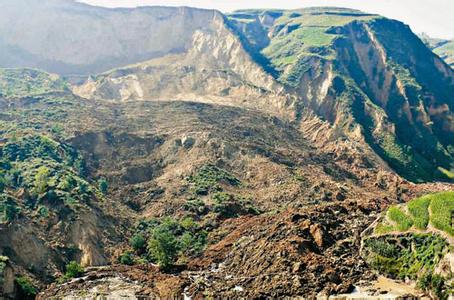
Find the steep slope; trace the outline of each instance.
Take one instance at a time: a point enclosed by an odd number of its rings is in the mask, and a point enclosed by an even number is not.
[[[213,20],[212,27],[208,30],[198,30],[193,33],[191,39],[191,44],[186,52],[180,55],[172,54],[128,67],[124,67],[89,79],[87,83],[73,89],[75,93],[85,98],[126,101],[131,100],[161,100],[165,99],[199,101],[244,107],[257,108],[282,115],[291,115],[295,99],[286,93],[283,86],[278,83],[257,64],[252,61],[249,55],[244,49],[239,38],[226,27],[223,15],[218,15]]]
[[[454,72],[437,57],[402,23],[350,10],[311,9],[295,11],[241,11],[230,15],[233,25],[248,41],[254,52],[268,59],[270,67],[276,70],[278,80],[295,91],[320,116],[336,126],[354,132],[359,125],[367,143],[397,171],[411,180],[426,180],[440,175],[438,169],[442,171],[452,169],[453,120],[452,103],[454,92]],[[269,42],[261,43],[250,39],[252,30],[260,26],[268,34]]]
[[[64,82],[57,76],[33,70],[1,70],[0,82],[7,82],[7,97],[0,96],[0,237],[0,252],[8,261],[8,268],[13,270],[16,281],[7,283],[17,287],[5,289],[8,297],[15,293],[20,298],[17,286],[20,277],[28,273],[34,283],[41,287],[43,283],[55,280],[63,266],[73,259],[84,265],[103,265],[107,263],[111,254],[111,248],[122,235],[119,218],[115,218],[98,187],[97,179],[87,177],[85,161],[78,150],[63,140],[60,135],[63,131],[64,117],[83,102],[69,93]],[[48,109],[42,110],[36,106],[45,105]],[[65,106],[64,110],[59,109],[58,105]],[[35,119],[33,113],[39,114]]]
[[[398,173],[412,181],[426,181],[436,179],[452,180],[454,134],[453,119],[454,71],[434,54],[402,23],[353,10],[325,8],[314,8],[294,11],[272,10],[238,11],[225,18],[216,19],[214,31],[196,32],[192,38],[192,44],[184,54],[168,56],[103,74],[74,89],[77,94],[89,98],[122,100],[195,99],[262,110],[300,123],[302,130],[309,134],[334,140],[343,136],[364,148],[370,147]],[[327,124],[321,135],[319,128],[314,132],[314,123]]]
[[[33,67],[61,74],[96,74],[116,67],[138,62],[171,53],[183,52],[190,44],[193,31],[210,29],[213,18],[221,14],[215,11],[183,8],[149,7],[134,9],[106,9],[87,5],[70,0],[25,0],[17,1],[1,0],[0,5],[0,67]]]

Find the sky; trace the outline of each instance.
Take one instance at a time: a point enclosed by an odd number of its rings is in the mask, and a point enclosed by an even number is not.
[[[203,8],[217,9],[224,12],[229,12],[237,9],[248,8],[284,8],[288,9],[315,6],[333,6],[359,9],[371,13],[376,13],[391,18],[400,20],[410,25],[413,31],[417,33],[425,32],[431,36],[437,38],[454,39],[454,0],[79,0],[93,5],[109,7],[129,7],[154,5],[171,6],[187,6]]]

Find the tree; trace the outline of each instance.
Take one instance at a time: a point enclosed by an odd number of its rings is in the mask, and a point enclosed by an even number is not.
[[[69,191],[68,192],[75,188],[77,186],[77,182],[73,175],[69,174],[67,174],[60,182],[58,186],[58,189],[65,191]]]
[[[0,174],[0,192],[1,194],[4,190],[6,185],[6,180],[3,174],[1,172]]]
[[[105,178],[100,178],[98,182],[99,190],[100,190],[102,194],[106,195],[108,191],[108,183]]]
[[[148,244],[148,253],[164,270],[172,266],[177,256],[178,250],[178,242],[174,234],[168,226],[160,225],[153,230],[152,236]]]
[[[143,235],[141,234],[135,234],[130,240],[130,244],[135,251],[140,254],[141,253],[143,252],[146,246],[146,241]]]
[[[47,167],[43,166],[42,166],[38,168],[38,171],[34,179],[34,187],[33,191],[38,195],[40,195],[46,193],[49,185],[48,186],[49,181],[50,171]]]

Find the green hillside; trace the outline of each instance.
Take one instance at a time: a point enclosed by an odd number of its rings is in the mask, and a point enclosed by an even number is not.
[[[434,228],[444,232],[454,237],[453,221],[454,207],[454,192],[445,192],[441,193],[428,195],[409,201],[405,206],[396,206],[392,207],[387,211],[386,216],[375,229],[377,234],[381,234],[393,231],[399,231],[403,232],[411,230],[426,230],[429,225]]]
[[[309,9],[285,11],[277,10],[253,10],[239,11],[228,15],[230,24],[241,37],[254,58],[279,81],[301,97],[303,107],[310,107],[324,119],[347,132],[359,124],[367,142],[394,170],[411,181],[419,182],[437,179],[452,180],[450,173],[454,170],[454,132],[451,125],[454,120],[453,109],[454,82],[451,69],[442,70],[433,61],[437,59],[421,40],[403,23],[378,16],[345,9],[314,8]],[[326,95],[321,93],[320,85],[323,81],[327,87]],[[447,109],[434,110],[445,105]]]
[[[16,97],[35,96],[40,94],[44,94],[49,92],[64,91],[68,89],[68,85],[56,75],[49,74],[41,71],[30,69],[0,69],[0,96],[11,97]]]

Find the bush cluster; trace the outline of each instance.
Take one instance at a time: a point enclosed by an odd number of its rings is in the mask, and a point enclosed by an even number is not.
[[[206,246],[207,240],[207,232],[200,227],[192,218],[188,217],[180,220],[175,220],[170,218],[145,220],[141,221],[136,227],[136,232],[130,240],[130,245],[133,251],[125,251],[119,258],[119,262],[123,264],[131,265],[137,262],[148,261],[159,264],[161,268],[168,269],[174,265],[179,260],[184,261],[189,257],[194,257],[200,255]]]

